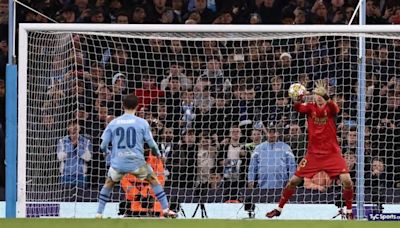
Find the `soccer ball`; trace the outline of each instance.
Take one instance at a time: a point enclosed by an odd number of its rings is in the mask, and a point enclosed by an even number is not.
[[[305,95],[306,91],[306,89],[303,85],[299,83],[295,83],[290,86],[288,93],[290,98],[294,99],[292,100],[296,100],[300,97],[299,96]]]

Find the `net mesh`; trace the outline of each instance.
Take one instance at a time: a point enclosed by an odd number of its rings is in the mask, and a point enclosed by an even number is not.
[[[100,137],[107,123],[123,113],[121,101],[123,95],[132,93],[139,97],[138,116],[145,118],[151,125],[153,134],[164,157],[164,166],[149,155],[149,161],[163,183],[172,203],[207,203],[246,202],[246,210],[252,210],[252,203],[278,202],[283,187],[306,152],[306,117],[295,112],[287,95],[287,89],[291,84],[300,82],[311,92],[317,79],[324,79],[329,85],[329,93],[339,104],[341,111],[337,118],[337,137],[350,170],[351,178],[356,183],[356,166],[363,162],[365,166],[366,203],[385,204],[400,203],[399,191],[400,183],[400,131],[400,79],[395,76],[400,74],[400,45],[399,34],[339,34],[281,33],[95,33],[28,32],[28,80],[26,192],[27,202],[96,202],[99,190],[104,182],[109,163],[108,156],[99,151]],[[306,179],[290,203],[342,204],[340,184],[328,180],[322,172],[311,179]],[[366,106],[365,161],[357,160],[357,109],[358,39],[360,35],[366,36]],[[148,184],[127,175],[121,183],[121,189],[115,188],[113,202],[130,201],[129,210],[154,210]],[[275,129],[278,140],[288,145],[291,150],[269,149],[261,156],[254,156],[254,148],[261,143],[274,140],[274,136],[268,133],[270,129]]]

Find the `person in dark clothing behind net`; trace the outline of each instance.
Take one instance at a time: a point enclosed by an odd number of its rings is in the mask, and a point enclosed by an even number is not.
[[[173,170],[176,171],[172,173],[173,187],[177,187],[181,189],[193,188],[195,185],[196,176],[197,156],[198,147],[196,143],[196,137],[194,129],[188,129],[183,133],[179,149],[173,152],[172,158],[173,156]]]

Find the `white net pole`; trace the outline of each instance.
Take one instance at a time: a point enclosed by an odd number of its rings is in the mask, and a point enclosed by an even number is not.
[[[357,143],[358,142],[357,148],[358,146],[357,156],[360,161],[365,161],[364,155],[365,147],[364,149],[365,140],[365,116],[366,108],[365,110],[366,98],[365,93],[366,89],[365,85],[366,77],[365,54],[365,50],[366,46],[365,37],[359,37],[359,53],[358,84],[358,92],[357,117],[358,132],[362,132],[363,134],[358,133]],[[365,177],[364,169],[365,165],[364,162],[360,162],[357,167],[357,178],[359,182],[357,189],[356,195],[357,205],[357,217],[361,217],[365,215],[364,204],[365,199],[364,192],[365,192],[364,185],[364,175]],[[359,19],[359,25],[366,25],[366,0],[361,0],[358,5],[360,18]]]

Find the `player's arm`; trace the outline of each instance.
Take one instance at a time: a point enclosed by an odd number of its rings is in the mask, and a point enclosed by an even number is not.
[[[299,96],[297,100],[294,100],[294,108],[297,112],[305,114],[308,114],[311,110],[308,104],[304,102],[304,96]]]
[[[107,153],[107,150],[108,146],[111,141],[112,137],[112,132],[110,128],[108,127],[111,125],[108,125],[104,131],[101,137],[102,141],[101,145],[100,146],[100,150],[105,153],[106,151]]]
[[[146,141],[146,142],[151,150],[153,154],[154,155],[158,157],[161,157],[161,154],[159,149],[158,146],[154,140],[153,138],[151,141]]]
[[[330,98],[327,92],[327,87],[326,83],[322,80],[318,80],[316,83],[316,86],[313,92],[318,95],[324,98],[329,109],[331,114],[334,116],[336,116],[339,112],[340,111],[339,107],[335,101],[331,99]]]
[[[158,157],[161,157],[161,154],[157,144],[154,139],[152,135],[150,127],[148,123],[146,121],[145,125],[144,134],[144,139],[146,143],[147,143],[153,154],[154,155]]]
[[[327,106],[328,106],[330,111],[333,116],[335,116],[339,113],[340,109],[336,102],[334,100],[330,99],[327,102]]]

